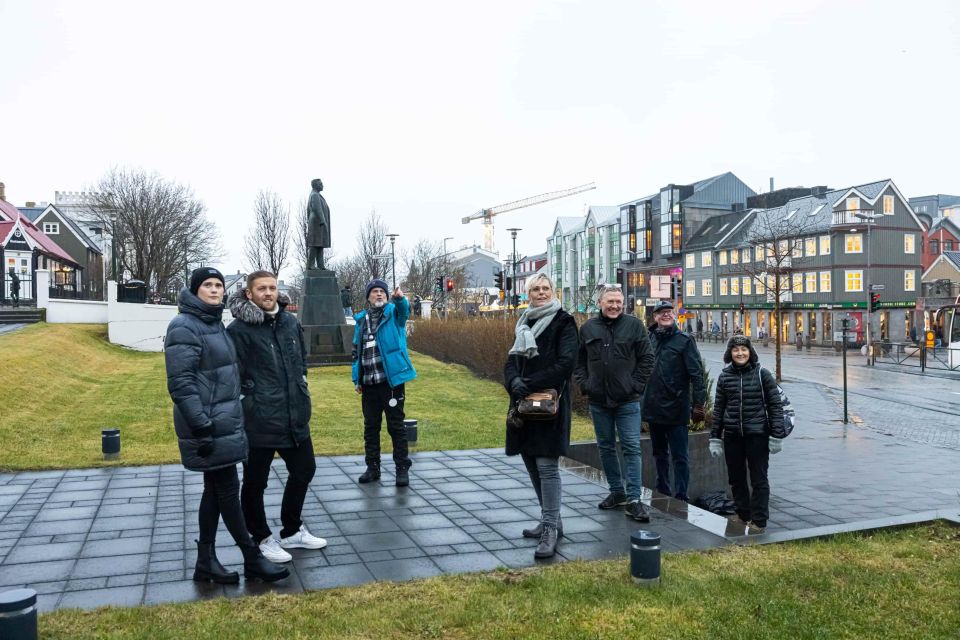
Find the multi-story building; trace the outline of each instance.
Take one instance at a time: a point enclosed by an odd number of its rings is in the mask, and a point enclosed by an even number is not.
[[[923,268],[926,269],[943,253],[960,250],[960,216],[955,218],[945,217],[934,220],[928,227],[923,248]]]
[[[943,194],[937,194],[933,195],[913,197],[908,200],[915,213],[920,214],[926,214],[935,220],[944,216],[949,217],[960,218],[960,196]]]
[[[548,275],[554,280],[560,299],[565,309],[587,313],[594,311],[597,291],[602,285],[616,283],[620,257],[620,240],[618,208],[611,206],[591,206],[584,217],[562,217],[557,219],[552,234],[547,240]]]
[[[790,342],[799,334],[815,343],[829,344],[837,340],[841,318],[849,318],[862,341],[871,290],[879,295],[878,312],[873,314],[874,337],[903,341],[918,320],[914,311],[919,294],[924,224],[891,180],[884,180],[828,192],[816,187],[808,196],[791,199],[781,206],[724,215],[704,224],[693,236],[684,255],[685,307],[695,313],[707,331],[716,325],[722,333],[741,329],[746,335],[757,336],[762,329],[764,333]],[[778,267],[786,286],[780,288],[781,315],[778,319],[774,312],[776,287],[769,267],[772,254],[784,256]],[[786,230],[785,235],[770,237],[770,229]],[[874,216],[869,230],[864,217]]]
[[[683,273],[681,258],[687,241],[704,223],[720,215],[745,210],[747,199],[756,193],[732,173],[729,172],[687,185],[670,184],[651,195],[628,202],[619,206],[619,248],[625,294],[629,300],[635,301],[637,313],[643,313],[645,307],[652,307],[660,297],[664,297],[663,283],[667,283],[667,293],[671,282],[680,289],[674,293],[678,303],[682,305]]]
[[[19,208],[20,212],[29,219],[69,255],[75,258],[82,268],[79,272],[68,267],[51,273],[51,286],[67,295],[97,300],[105,299],[106,284],[102,251],[95,241],[71,218],[59,210],[56,205],[41,203],[39,207],[33,202],[27,202],[25,206]]]
[[[502,268],[497,254],[477,246],[472,246],[449,252],[447,259],[450,270],[462,269],[464,280],[463,286],[470,288],[493,287],[495,274]]]
[[[529,277],[539,272],[547,264],[547,253],[544,253],[519,257],[516,263],[516,274],[514,275],[512,271],[513,267],[510,260],[506,261],[503,269],[505,276],[513,277],[516,281],[515,290],[520,301],[527,301],[526,288],[526,282]]]

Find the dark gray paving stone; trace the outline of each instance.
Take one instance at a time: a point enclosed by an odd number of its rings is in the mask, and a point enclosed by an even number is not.
[[[350,553],[346,554],[342,554],[334,556],[328,556],[328,561],[331,566],[347,565],[361,562],[360,556],[355,553]]]
[[[500,561],[502,565],[511,568],[520,568],[529,567],[540,562],[534,558],[534,552],[533,548],[525,549],[512,548],[494,551],[491,553]],[[562,555],[558,558],[562,559]]]
[[[15,547],[6,557],[4,563],[8,564],[31,563],[76,558],[83,545],[82,541],[65,543],[30,546],[23,546]]]
[[[98,577],[102,576],[107,577],[126,574],[143,573],[147,570],[148,558],[147,553],[114,557],[82,558],[78,560],[71,574],[72,578]]]
[[[69,608],[92,609],[104,606],[135,606],[141,603],[144,590],[143,586],[127,586],[65,593],[59,603],[59,608]]]
[[[403,515],[393,516],[392,519],[398,526],[402,530],[407,531],[421,529],[427,529],[444,528],[453,526],[452,522],[442,514],[436,513],[429,513],[427,514]]]
[[[418,545],[423,547],[469,543],[475,542],[473,538],[461,529],[454,527],[439,529],[412,530],[406,533]]]
[[[143,601],[144,605],[151,605],[176,602],[184,602],[209,599],[224,596],[224,586],[203,582],[196,582],[191,579],[178,581],[154,583],[146,585]]]
[[[155,514],[155,506],[151,503],[126,503],[121,504],[101,506],[97,514],[97,519],[119,516],[127,516]],[[183,514],[181,510],[179,514],[181,518]]]
[[[395,549],[415,546],[415,544],[407,534],[400,532],[385,532],[380,533],[350,536],[349,541],[356,551],[363,556],[364,552]]]
[[[406,559],[367,563],[367,567],[377,580],[398,581],[405,581],[413,579],[431,577],[442,573],[441,569],[428,558],[412,558]]]
[[[36,522],[62,521],[66,520],[87,519],[92,519],[95,515],[97,510],[97,506],[86,506],[84,507],[76,507],[57,509],[44,509],[36,516]]]
[[[416,547],[410,547],[412,548],[395,549],[390,552],[394,558],[400,559],[422,557],[428,554],[421,549]]]
[[[20,564],[4,563],[0,568],[0,586],[5,586],[26,584],[30,582],[44,582],[64,580],[68,578],[75,561],[71,560],[44,561],[34,562],[27,564]]]
[[[367,534],[387,532],[400,530],[400,527],[392,520],[385,517],[374,519],[361,519],[341,522],[337,525],[340,531],[345,535],[349,536],[359,534]]]
[[[27,536],[54,535],[77,533],[86,533],[89,529],[91,525],[91,521],[87,519],[79,519],[75,520],[69,520],[46,522],[35,522],[28,527],[24,533]]]
[[[91,531],[118,531],[122,530],[152,528],[155,518],[151,515],[137,515],[135,516],[129,516],[98,518],[93,521]]]
[[[314,568],[309,568],[298,572],[303,588],[315,590],[362,584],[373,581],[375,577],[365,565],[358,563],[346,565]]]
[[[492,570],[504,565],[503,561],[492,553],[484,551],[482,552],[468,553],[460,553],[456,555],[432,557],[432,559],[440,568],[444,573],[458,573],[484,571]]]
[[[90,541],[85,544],[80,552],[80,557],[84,558],[121,556],[125,555],[146,553],[150,550],[151,542],[151,537],[134,537],[132,538],[123,538],[112,540],[108,540]]]
[[[67,582],[64,591],[78,591],[94,589],[99,589],[107,587],[107,577],[100,577],[96,578],[71,579]]]
[[[117,576],[111,576],[107,578],[107,586],[110,587],[141,585],[145,584],[147,576],[141,573],[142,574],[132,574]]]
[[[522,510],[512,508],[510,509],[498,509],[478,511],[474,515],[482,522],[488,524],[514,522],[525,522],[529,520],[530,516]]]
[[[185,579],[192,576],[193,570],[192,568],[193,564],[191,561],[191,568],[188,575],[184,569],[174,569],[163,571],[159,571],[146,574],[146,583],[151,584],[178,581]],[[224,563],[227,569],[238,570],[237,567],[232,567],[226,563]]]

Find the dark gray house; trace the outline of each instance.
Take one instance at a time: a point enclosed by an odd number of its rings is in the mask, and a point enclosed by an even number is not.
[[[72,271],[52,271],[51,276],[51,287],[77,293],[77,297],[98,300],[105,299],[105,276],[102,250],[98,244],[85,233],[77,223],[52,204],[37,207],[27,202],[27,206],[18,208],[22,214],[32,221],[44,234],[53,240],[80,264],[83,268],[82,272]]]

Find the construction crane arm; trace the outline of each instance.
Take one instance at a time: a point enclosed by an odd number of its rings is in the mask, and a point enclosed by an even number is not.
[[[483,209],[473,214],[462,218],[462,224],[468,224],[471,220],[484,219],[488,219],[498,214],[566,197],[597,188],[594,182],[567,189],[542,194],[503,204],[487,209]]]

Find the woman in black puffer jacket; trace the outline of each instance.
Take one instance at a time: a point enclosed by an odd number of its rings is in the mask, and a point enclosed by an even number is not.
[[[767,475],[770,454],[780,452],[785,434],[783,427],[783,409],[779,390],[773,374],[759,365],[757,353],[746,336],[736,335],[729,340],[724,357],[725,367],[717,379],[710,444],[710,452],[715,458],[724,455],[727,464],[728,476],[738,517],[755,531],[762,532],[767,525],[770,488]]]
[[[168,389],[174,404],[174,423],[183,465],[189,470],[204,473],[204,489],[200,504],[198,554],[193,580],[227,584],[239,582],[238,573],[225,570],[216,557],[215,548],[216,533],[221,515],[234,540],[243,552],[245,577],[273,581],[289,576],[289,570],[266,561],[246,529],[239,499],[239,481],[236,465],[247,458],[247,444],[240,401],[240,382],[236,351],[222,323],[224,280],[220,272],[212,268],[201,268],[192,272],[190,289],[182,288],[178,300],[179,314],[169,323],[165,340],[165,359]]]

